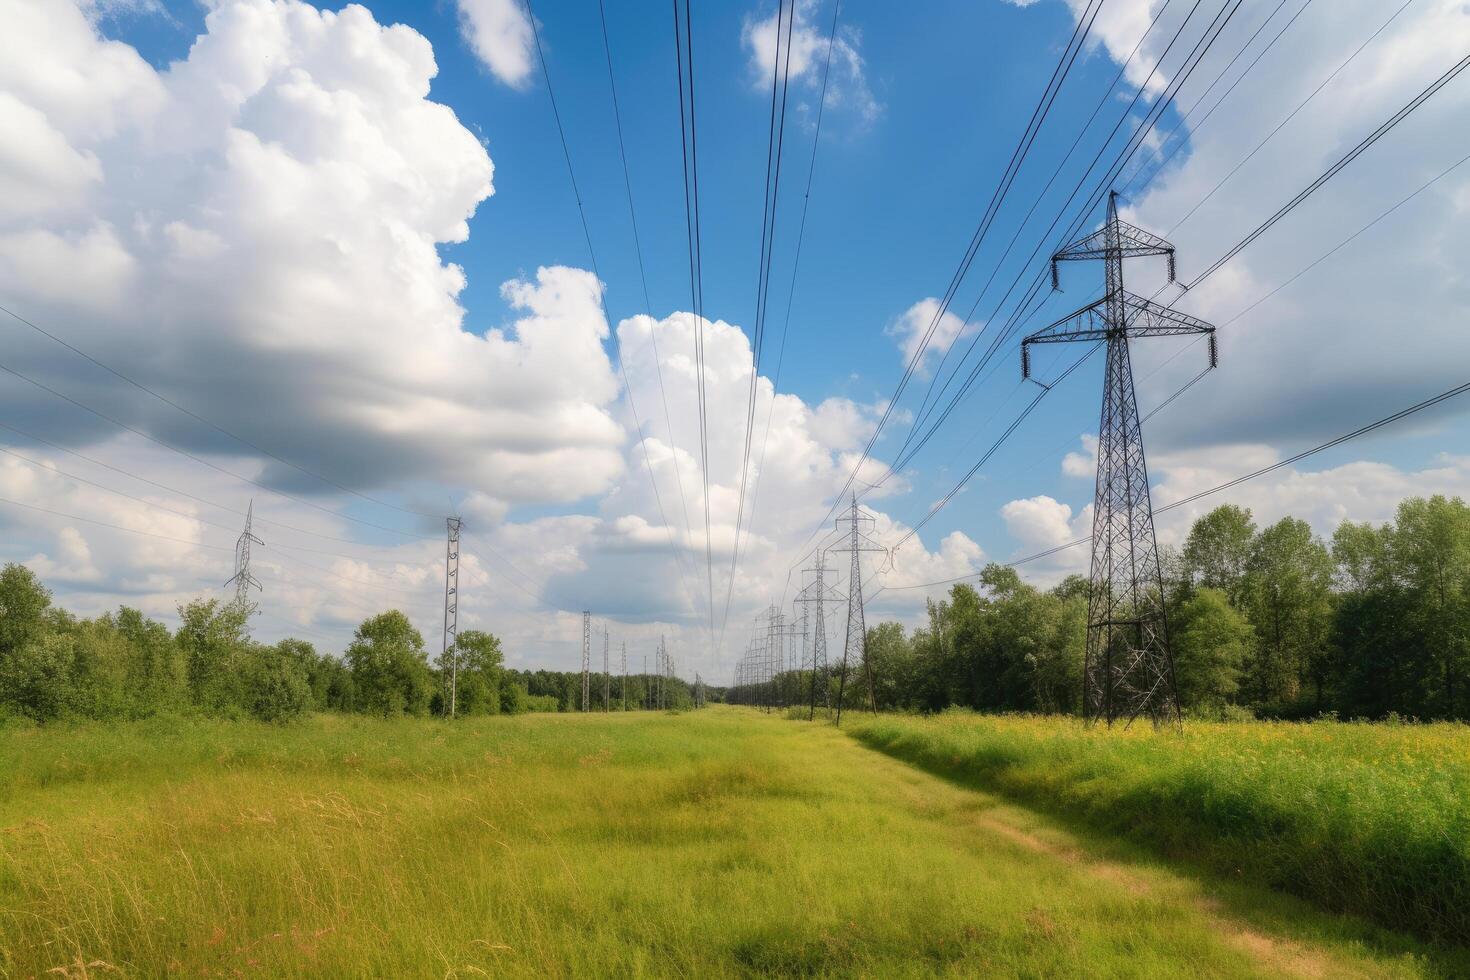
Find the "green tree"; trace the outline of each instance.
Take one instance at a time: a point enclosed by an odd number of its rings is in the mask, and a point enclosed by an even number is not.
[[[1392,529],[1387,526],[1375,528],[1372,524],[1344,521],[1334,531],[1331,549],[1336,568],[1339,587],[1346,592],[1365,592],[1390,585],[1393,574],[1390,552]]]
[[[1232,701],[1237,693],[1244,663],[1251,652],[1254,630],[1244,616],[1232,606],[1224,592],[1213,588],[1201,588],[1179,605],[1171,625],[1173,654],[1176,680],[1181,706],[1186,709],[1217,709]]]
[[[236,603],[226,603],[216,598],[198,598],[178,607],[181,624],[175,635],[185,661],[190,692],[195,703],[208,710],[226,712],[243,707],[243,693],[240,687],[241,663],[249,644],[247,625],[249,612]]]
[[[73,638],[68,634],[41,633],[10,649],[0,659],[0,706],[7,712],[39,722],[52,721],[72,713],[75,699],[75,654]]]
[[[1333,566],[1328,550],[1304,521],[1286,517],[1260,533],[1253,544],[1242,584],[1243,608],[1254,630],[1256,642],[1248,672],[1251,693],[1259,702],[1286,703],[1300,698],[1304,679],[1314,682],[1317,706],[1323,706],[1329,659]]]
[[[1190,587],[1215,589],[1224,593],[1232,602],[1239,603],[1256,533],[1256,527],[1249,509],[1227,504],[1216,508],[1195,521],[1187,538],[1181,555],[1184,575]]]
[[[874,699],[879,710],[888,710],[906,705],[906,695],[911,688],[912,650],[901,623],[884,622],[868,630],[865,638],[864,653],[867,661],[849,679],[849,684],[858,686],[852,704],[864,707],[868,706],[868,670],[871,674]]]
[[[0,657],[39,637],[46,624],[46,614],[51,604],[52,596],[30,569],[22,565],[11,563],[0,569]]]
[[[1088,605],[1086,581],[1073,575],[1050,592],[1053,601],[1052,628],[1046,645],[1030,654],[1030,659],[1037,709],[1049,713],[1080,713],[1086,640]],[[1078,591],[1073,580],[1081,581],[1084,587]]]
[[[458,663],[457,712],[469,715],[494,714],[500,712],[501,673],[504,658],[499,639],[492,634],[478,630],[467,629],[460,632],[452,652]]]
[[[1423,672],[1425,714],[1450,718],[1462,716],[1461,701],[1465,700],[1463,677],[1467,666],[1467,636],[1470,632],[1470,534],[1470,510],[1459,498],[1449,499],[1438,495],[1428,498],[1410,498],[1401,502],[1389,540],[1389,553],[1406,594],[1405,632],[1424,654]]]
[[[501,685],[499,699],[500,709],[503,714],[517,715],[524,713],[528,710],[528,703],[530,696],[523,684],[506,678]]]
[[[344,656],[351,673],[357,710],[386,716],[427,714],[431,696],[437,685],[429,666],[422,636],[401,611],[392,610],[370,618],[360,625]]]
[[[164,624],[147,618],[137,609],[122,607],[115,613],[103,617],[126,643],[125,694],[129,712],[138,717],[181,709],[187,702],[188,692],[187,664],[180,647]]]

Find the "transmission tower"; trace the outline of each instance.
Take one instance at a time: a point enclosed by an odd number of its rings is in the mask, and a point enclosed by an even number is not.
[[[833,570],[826,564],[826,552],[817,553],[814,565],[802,571],[812,576],[811,581],[798,592],[795,601],[803,606],[803,631],[805,631],[809,609],[814,613],[810,644],[810,691],[809,720],[814,719],[820,683],[823,705],[829,708],[828,675],[829,668],[827,647],[825,602],[840,601],[844,598],[834,587],[827,584],[826,575]]]
[[[609,633],[605,624],[604,631],[604,643],[603,648],[604,658],[604,672],[603,699],[604,703],[603,707],[605,713],[610,711],[610,683],[609,660]]]
[[[788,624],[784,613],[778,606],[772,605],[765,611],[766,631],[764,647],[766,668],[769,674],[770,689],[769,698],[772,707],[784,707],[789,699],[787,687],[791,674],[788,655],[791,640],[799,634],[799,628],[794,624]]]
[[[442,638],[440,665],[446,689],[450,717],[455,717],[457,709],[457,663],[459,658],[457,648],[457,593],[462,520],[456,517],[446,518],[447,532],[444,628]]]
[[[1053,288],[1059,288],[1059,262],[1101,259],[1105,264],[1105,296],[1023,340],[1022,351],[1023,377],[1030,377],[1029,346],[1036,343],[1105,342],[1107,356],[1098,444],[1083,707],[1088,722],[1124,719],[1126,725],[1145,712],[1156,725],[1180,718],[1148,479],[1129,351],[1129,339],[1203,334],[1209,338],[1209,367],[1215,367],[1218,356],[1213,326],[1124,290],[1123,258],[1166,255],[1170,283],[1175,279],[1174,247],[1166,241],[1117,218],[1116,191],[1109,196],[1106,224],[1098,231],[1070,245],[1052,257]]]
[[[660,635],[659,644],[657,651],[657,660],[656,669],[658,673],[658,680],[656,706],[660,710],[664,710],[666,703],[666,652],[664,636]]]
[[[867,683],[870,708],[876,713],[876,700],[871,665],[866,654],[861,563],[860,557],[863,552],[887,552],[886,548],[871,539],[861,528],[875,524],[875,519],[857,505],[855,491],[848,516],[839,518],[835,522],[839,530],[847,524],[847,542],[828,550],[850,553],[847,630],[840,676],[835,721],[839,726],[850,659],[856,656],[861,659]]]
[[[627,683],[628,679],[627,670],[627,658],[626,641],[621,642],[621,691],[622,711],[626,713],[628,709],[627,698]]]
[[[237,538],[234,575],[224,585],[225,589],[234,584],[236,592],[234,603],[240,607],[248,616],[254,613],[257,605],[249,599],[249,592],[252,587],[257,591],[264,592],[261,584],[253,575],[250,568],[252,543],[264,546],[264,542],[253,534],[253,498],[248,507],[245,525],[241,535]]]
[[[591,626],[590,611],[584,611],[582,615],[583,619],[582,642],[582,671],[581,710],[585,713],[590,711],[590,664]]]

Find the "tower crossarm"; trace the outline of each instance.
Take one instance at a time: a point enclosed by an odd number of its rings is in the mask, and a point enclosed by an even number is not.
[[[1129,338],[1144,337],[1213,334],[1216,328],[1204,321],[1156,303],[1125,290],[1122,297],[1128,314],[1126,331]]]
[[[832,553],[845,553],[854,551],[865,552],[878,552],[887,553],[889,549],[860,533],[855,540],[829,549]]]
[[[1115,248],[1125,257],[1135,257],[1172,254],[1175,246],[1160,237],[1119,219],[1115,224],[1117,237]],[[1068,261],[1099,260],[1108,256],[1107,230],[1105,226],[1053,255],[1053,262]]]
[[[1081,308],[1023,339],[1022,344],[1023,351],[1032,344],[1106,340],[1110,334],[1110,327],[1107,321],[1107,308],[1111,297],[1107,296]]]
[[[1114,217],[1108,225],[1069,245],[1053,255],[1051,261],[1052,283],[1054,289],[1060,289],[1058,263],[1065,261],[1103,260],[1113,256],[1122,258],[1164,255],[1168,260],[1168,282],[1175,282],[1175,250],[1173,245],[1160,237]]]

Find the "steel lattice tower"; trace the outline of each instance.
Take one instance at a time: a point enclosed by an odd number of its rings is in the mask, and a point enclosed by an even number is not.
[[[604,712],[610,712],[610,682],[609,659],[609,647],[610,641],[609,632],[605,625],[604,630],[604,689],[603,693],[604,697]]]
[[[444,623],[441,650],[440,666],[445,675],[450,717],[455,717],[457,709],[457,663],[459,659],[457,649],[457,596],[460,543],[463,521],[455,516],[446,519],[447,530]]]
[[[622,712],[627,712],[627,658],[626,641],[621,642],[621,672],[622,676],[621,689]]]
[[[826,564],[826,552],[819,552],[813,566],[802,571],[812,575],[812,581],[798,592],[795,601],[803,606],[803,620],[805,625],[807,610],[814,606],[814,623],[811,638],[811,657],[809,665],[811,684],[810,693],[809,720],[814,719],[819,677],[821,681],[823,705],[829,706],[830,696],[827,689],[827,680],[829,668],[824,603],[828,601],[841,601],[844,597],[826,582],[826,574],[833,570]]]
[[[253,499],[249,502],[244,529],[237,540],[235,552],[235,566],[234,575],[223,586],[227,588],[233,583],[236,590],[235,603],[249,615],[255,611],[256,606],[249,598],[249,592],[252,587],[258,591],[264,592],[262,585],[253,575],[250,568],[252,543],[264,546],[264,542],[253,534]]]
[[[584,611],[582,615],[583,620],[582,641],[582,672],[581,709],[584,713],[590,711],[590,663],[591,629],[590,611]]]
[[[850,553],[847,631],[841,669],[835,721],[840,725],[846,681],[850,659],[854,656],[861,658],[867,682],[870,708],[876,713],[876,700],[871,666],[866,655],[862,581],[860,556],[864,552],[887,552],[885,548],[867,536],[860,528],[874,524],[875,519],[860,509],[853,493],[849,516],[837,519],[836,526],[848,525],[847,543],[828,550]]]
[[[1202,334],[1209,338],[1209,366],[1218,360],[1213,326],[1125,291],[1122,262],[1126,257],[1167,256],[1169,282],[1175,281],[1173,245],[1118,218],[1116,196],[1112,193],[1104,227],[1052,256],[1053,287],[1058,289],[1060,261],[1101,260],[1105,263],[1105,296],[1022,341],[1023,376],[1029,377],[1029,346],[1036,343],[1089,342],[1106,344],[1107,357],[1098,444],[1083,708],[1088,721],[1131,721],[1146,713],[1156,725],[1180,719],[1147,470],[1129,351],[1129,339]]]

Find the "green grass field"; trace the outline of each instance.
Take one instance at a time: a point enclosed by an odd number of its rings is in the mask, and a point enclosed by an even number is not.
[[[1466,966],[1461,958],[1247,884],[1187,874],[1114,843],[1066,831],[1049,819],[878,753],[826,725],[789,722],[738,708],[677,715],[537,715],[452,723],[320,716],[293,727],[187,721],[0,731],[0,973],[7,977],[209,975],[362,976],[650,976],[833,975],[908,976],[1450,976]]]
[[[953,713],[929,719],[887,717],[856,721],[851,731],[864,743],[933,771],[1064,816],[1073,822],[1120,835],[1226,874],[1236,874],[1448,944],[1470,941],[1470,728],[1458,724],[1410,725],[1315,723],[1188,724],[1182,732],[1140,724],[1126,730],[1089,730],[1077,721],[1053,718],[990,717]]]

